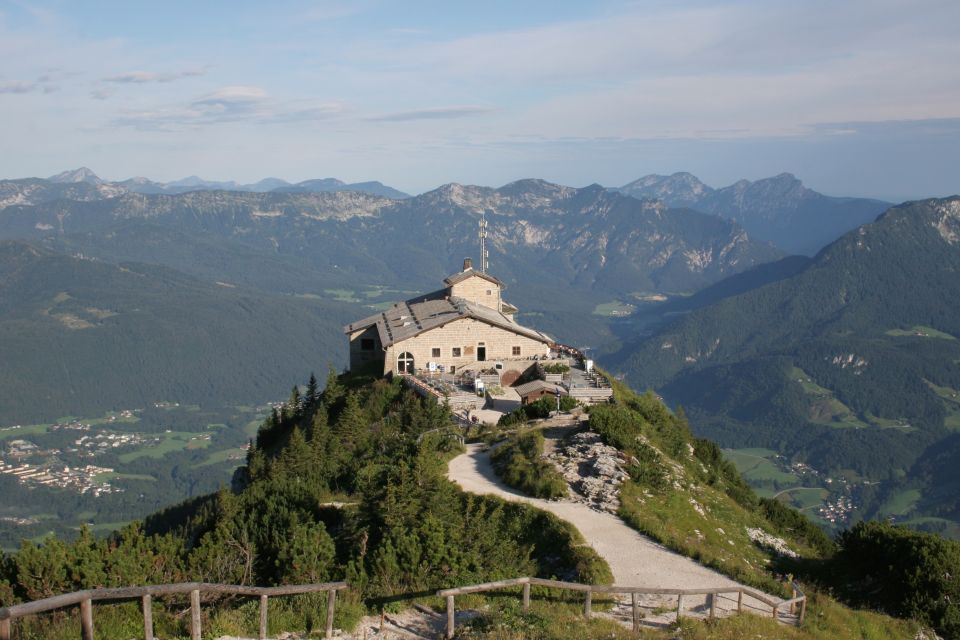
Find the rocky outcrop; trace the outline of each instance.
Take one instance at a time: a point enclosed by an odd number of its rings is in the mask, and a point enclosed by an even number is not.
[[[758,528],[747,528],[746,530],[749,538],[757,545],[775,552],[779,555],[791,558],[799,558],[799,554],[789,548],[784,540],[768,533]]]
[[[626,461],[621,453],[613,447],[604,444],[597,433],[587,431],[574,434],[554,452],[545,456],[556,465],[573,490],[572,500],[586,504],[596,510],[615,514],[620,506],[619,497],[619,486],[629,477],[625,469]]]

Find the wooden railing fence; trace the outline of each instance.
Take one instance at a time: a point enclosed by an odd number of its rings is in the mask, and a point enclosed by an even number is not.
[[[327,593],[326,639],[332,637],[336,597],[336,592],[349,587],[344,581],[331,583],[269,587],[260,587],[206,583],[186,583],[133,587],[94,589],[70,593],[8,607],[0,608],[0,640],[11,640],[12,621],[27,616],[79,605],[82,640],[94,640],[93,602],[141,599],[143,616],[144,639],[154,640],[152,606],[152,597],[185,594],[190,595],[190,626],[191,640],[201,640],[201,620],[200,593],[260,597],[259,638],[263,640],[267,637],[268,615],[268,598],[273,597],[323,592]]]
[[[640,631],[639,595],[677,595],[677,620],[682,616],[684,596],[707,595],[710,619],[716,618],[716,599],[719,594],[737,594],[737,611],[742,613],[744,594],[772,608],[772,618],[777,619],[779,613],[786,606],[792,614],[799,605],[798,624],[802,623],[806,610],[806,597],[794,581],[791,585],[795,596],[789,600],[777,601],[762,593],[745,587],[724,587],[704,589],[682,589],[635,587],[615,585],[592,585],[526,577],[517,578],[441,590],[437,592],[438,596],[446,598],[447,627],[446,634],[447,638],[453,638],[455,629],[455,596],[494,590],[516,586],[522,586],[523,611],[528,611],[530,604],[530,589],[532,585],[565,590],[579,591],[585,593],[584,614],[589,619],[592,613],[592,599],[594,593],[622,595],[630,594],[632,603],[632,618],[634,631]]]

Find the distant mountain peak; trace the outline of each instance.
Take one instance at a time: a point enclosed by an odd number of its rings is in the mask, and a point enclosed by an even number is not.
[[[688,172],[677,172],[668,176],[656,174],[651,174],[640,178],[621,187],[619,191],[641,199],[654,199],[661,200],[673,207],[691,207],[711,193],[713,189]]]
[[[56,183],[78,183],[82,182],[97,185],[105,183],[92,170],[86,167],[81,167],[77,169],[64,171],[48,178],[49,181]]]

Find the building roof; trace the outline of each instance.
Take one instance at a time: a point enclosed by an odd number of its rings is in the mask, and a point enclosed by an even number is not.
[[[532,393],[540,391],[547,391],[552,394],[557,394],[559,389],[560,394],[564,394],[563,389],[558,386],[558,385],[541,380],[533,380],[533,381],[513,387],[519,395],[520,397],[524,397]]]
[[[444,279],[444,283],[449,286],[453,286],[453,285],[468,279],[471,277],[479,277],[489,281],[502,289],[506,288],[505,284],[498,279],[482,271],[478,271],[471,268],[469,268],[452,275]]]
[[[382,312],[354,322],[343,327],[344,332],[348,334],[376,325],[382,347],[388,347],[458,319],[471,318],[544,343],[553,343],[552,338],[540,332],[520,325],[511,318],[492,308],[472,303],[466,300],[454,297],[438,299],[430,294],[403,302],[396,303]]]

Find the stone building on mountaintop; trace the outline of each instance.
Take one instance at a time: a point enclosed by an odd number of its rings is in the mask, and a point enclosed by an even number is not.
[[[524,369],[519,362],[547,359],[554,341],[544,333],[521,325],[514,318],[517,308],[503,300],[504,283],[480,269],[475,269],[468,257],[463,264],[463,270],[446,278],[443,289],[395,304],[383,311],[345,326],[344,331],[349,337],[350,369],[375,368],[385,374],[408,374],[439,371],[454,374],[487,369],[499,365],[503,368],[504,384],[510,384]],[[510,367],[511,361],[517,361],[516,370]]]

